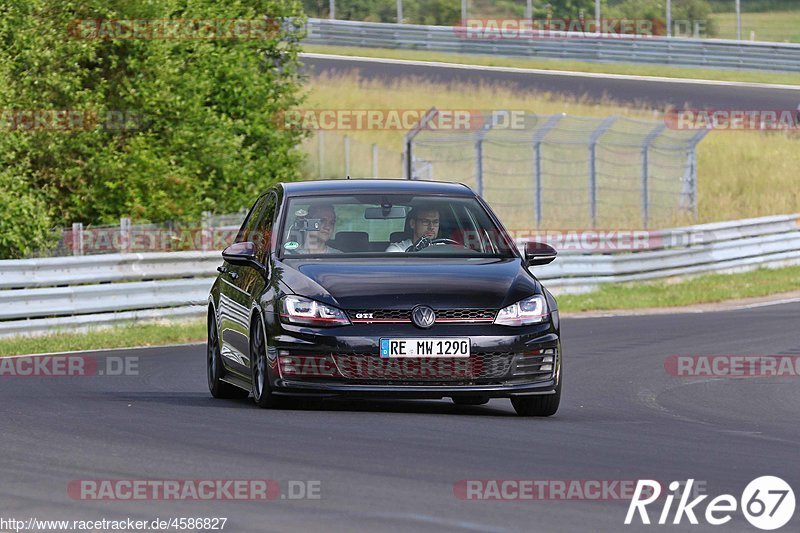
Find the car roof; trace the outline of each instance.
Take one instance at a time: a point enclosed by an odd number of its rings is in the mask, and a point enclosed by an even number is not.
[[[281,184],[287,196],[301,196],[335,194],[415,194],[446,195],[466,197],[474,197],[475,193],[466,185],[458,183],[415,180],[389,179],[335,179],[333,180],[322,180],[291,182],[285,182]]]

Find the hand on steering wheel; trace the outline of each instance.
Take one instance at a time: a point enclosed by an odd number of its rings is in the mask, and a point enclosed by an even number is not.
[[[432,245],[443,244],[462,245],[454,240],[446,238],[429,239],[429,238],[422,236],[416,244],[408,247],[405,251],[408,252],[414,252],[419,251]]]
[[[409,252],[414,252],[419,251],[429,246],[432,242],[428,237],[423,236],[414,244],[413,244],[404,251]]]

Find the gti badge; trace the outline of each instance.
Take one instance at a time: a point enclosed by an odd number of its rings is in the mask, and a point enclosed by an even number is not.
[[[414,324],[421,328],[429,328],[435,323],[435,313],[429,306],[417,306],[412,311],[412,320]]]

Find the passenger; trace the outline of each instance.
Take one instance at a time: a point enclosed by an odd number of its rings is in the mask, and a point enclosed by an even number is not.
[[[336,223],[336,215],[334,207],[330,205],[320,204],[315,204],[309,207],[308,212],[307,219],[311,220],[320,219],[320,226],[319,231],[306,231],[304,245],[293,253],[301,254],[335,254],[342,253],[342,251],[332,247],[328,246],[327,242],[333,237]]]

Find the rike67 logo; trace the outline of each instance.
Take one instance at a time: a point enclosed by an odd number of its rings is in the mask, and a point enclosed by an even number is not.
[[[698,514],[710,525],[724,525],[730,521],[739,508],[751,525],[761,530],[775,530],[787,524],[791,519],[795,510],[795,495],[790,485],[780,478],[773,476],[762,476],[751,481],[745,488],[739,501],[731,494],[722,494],[708,501],[703,514],[700,505],[709,495],[700,495],[690,501],[694,479],[688,479],[685,484],[677,481],[670,482],[668,489],[671,493],[666,495],[657,523],[661,525],[669,523],[676,525],[680,524],[685,516],[690,524],[698,525]],[[651,520],[647,507],[661,498],[661,483],[653,480],[638,480],[624,523],[630,525],[637,515],[642,524],[651,524]],[[672,504],[677,498],[678,502],[673,515]]]

